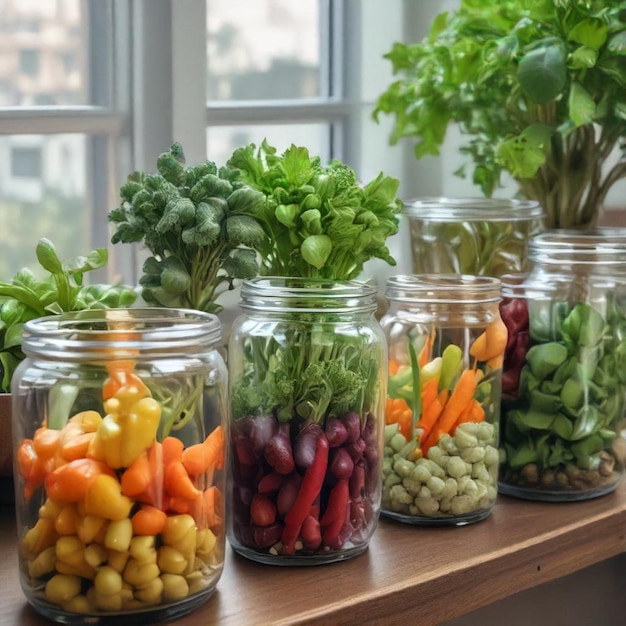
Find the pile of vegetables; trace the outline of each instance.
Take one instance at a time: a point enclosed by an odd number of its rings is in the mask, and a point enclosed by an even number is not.
[[[106,248],[93,249],[87,256],[64,262],[60,259],[53,243],[45,238],[39,241],[36,247],[36,257],[41,267],[46,273],[45,278],[40,278],[27,268],[18,271],[9,282],[0,282],[0,393],[10,393],[10,385],[15,369],[24,358],[22,350],[22,331],[24,323],[35,318],[64,312],[103,308],[128,307],[135,302],[137,295],[133,289],[119,285],[83,285],[85,273],[105,267],[109,259]]]
[[[623,418],[626,371],[626,321],[618,303],[609,298],[601,311],[584,301],[573,304],[559,301],[513,298],[502,303],[501,315],[513,334],[506,353],[503,379],[507,381],[507,393],[503,407],[502,447],[507,454],[501,468],[503,488],[540,493],[561,492],[574,499],[577,494],[611,490],[616,484],[624,462],[623,441],[619,432]]]
[[[161,420],[161,407],[139,375],[135,374],[133,361],[109,361],[107,378],[102,386],[102,412],[90,409],[73,414],[59,429],[44,424],[17,447],[18,482],[23,491],[24,506],[38,511],[36,523],[26,528],[20,543],[23,583],[42,601],[71,612],[89,615],[146,609],[176,602],[214,587],[221,571],[224,555],[224,505],[217,478],[224,465],[225,443],[223,428],[219,425],[201,442],[186,446],[174,435],[158,436]]]
[[[324,167],[306,148],[293,146],[280,155],[264,141],[258,150],[252,145],[236,151],[228,162],[246,183],[266,196],[267,203],[262,225],[268,237],[260,251],[261,273],[284,278],[284,294],[275,278],[244,282],[243,295],[250,284],[261,303],[264,297],[263,280],[277,289],[273,305],[284,296],[282,313],[265,318],[263,304],[258,304],[253,313],[235,322],[229,346],[229,380],[232,411],[231,441],[232,515],[229,539],[237,551],[254,559],[272,563],[276,556],[302,563],[341,559],[365,549],[379,517],[380,495],[385,345],[372,316],[376,307],[375,288],[355,281],[367,260],[378,257],[394,265],[384,240],[397,231],[401,203],[396,197],[398,181],[381,174],[368,184],[360,185],[353,170],[336,160]],[[353,314],[354,301],[363,299],[370,311]],[[348,289],[342,300],[333,289]]]
[[[407,343],[392,341],[387,402],[384,457],[383,513],[413,523],[427,523],[431,520],[460,522],[477,521],[488,514],[496,499],[499,455],[497,448],[501,372],[508,331],[498,315],[467,345],[452,328],[417,325],[404,338]],[[394,322],[391,316],[382,320],[383,328]]]

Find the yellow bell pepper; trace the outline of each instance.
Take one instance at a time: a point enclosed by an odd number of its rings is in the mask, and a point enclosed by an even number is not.
[[[156,437],[161,415],[161,408],[158,402],[151,397],[147,388],[133,385],[128,385],[119,389],[114,397],[105,402],[105,408],[107,415],[103,418],[89,447],[88,456],[105,463],[113,469],[126,468],[152,445]]]

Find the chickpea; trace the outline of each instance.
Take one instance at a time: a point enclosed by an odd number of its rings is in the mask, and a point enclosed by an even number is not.
[[[39,554],[35,559],[28,562],[28,572],[30,577],[37,578],[49,573],[55,569],[56,553],[55,547],[51,546]]]
[[[164,545],[159,548],[158,553],[157,562],[161,572],[176,574],[180,574],[184,572],[188,564],[187,561],[181,553],[172,546]]]
[[[149,562],[153,563],[157,563],[157,556],[154,537],[150,536],[136,536],[131,539],[129,553],[136,560],[143,563]]]
[[[130,545],[133,534],[132,521],[128,518],[119,520],[111,521],[106,532],[104,544],[107,548],[121,552],[129,550]]]
[[[159,576],[157,576],[146,585],[136,590],[135,595],[136,599],[140,600],[140,601],[149,605],[159,604],[162,600],[163,586],[163,582]]]
[[[109,566],[102,566],[98,571],[94,579],[94,584],[97,595],[105,595],[120,594],[122,589],[122,575],[113,568]]]
[[[189,595],[189,586],[186,579],[182,576],[177,574],[164,573],[161,577],[163,585],[163,599],[167,601],[174,601],[181,600]]]
[[[152,583],[154,579],[158,577],[160,573],[159,567],[154,563],[143,563],[130,558],[123,573],[123,579],[131,585],[140,588],[145,587]]]
[[[78,576],[74,576],[62,574],[56,574],[46,583],[45,590],[46,599],[55,604],[64,605],[70,601],[80,593],[81,585],[81,581]]]

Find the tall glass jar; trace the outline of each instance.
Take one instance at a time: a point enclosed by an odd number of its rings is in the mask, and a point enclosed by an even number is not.
[[[391,306],[381,321],[389,346],[389,376],[385,418],[382,502],[382,515],[407,523],[431,525],[462,525],[482,520],[488,516],[496,500],[499,457],[498,442],[502,365],[507,334],[499,314],[500,279],[462,275],[400,275],[387,280],[386,296]]]
[[[376,287],[355,281],[337,282],[295,278],[264,277],[244,281],[241,292],[242,314],[234,323],[229,342],[229,383],[231,403],[229,496],[229,540],[236,552],[253,560],[276,565],[314,565],[346,559],[364,552],[376,527],[380,511],[383,417],[386,389],[386,344],[381,328],[375,319]]]
[[[19,543],[19,574],[24,595],[39,613],[64,624],[114,623],[121,624],[154,623],[186,614],[206,601],[214,590],[223,569],[225,542],[224,514],[226,433],[226,366],[216,348],[221,335],[217,317],[192,311],[150,308],[146,309],[85,311],[42,318],[26,323],[23,333],[24,359],[12,380],[15,496]]]
[[[408,201],[405,206],[405,212],[408,218],[412,254],[413,270],[415,274],[435,273],[439,274],[454,273],[501,277],[506,274],[519,274],[528,270],[528,239],[541,230],[542,209],[537,202],[525,200],[486,198],[465,198],[427,197]]]
[[[501,314],[510,332],[510,340],[506,350],[503,380],[503,408],[502,451],[505,458],[501,466],[500,488],[503,493],[527,499],[547,501],[571,501],[597,497],[614,490],[623,472],[626,451],[624,414],[626,383],[626,231],[619,229],[604,229],[590,232],[564,231],[547,232],[531,240],[530,253],[535,268],[521,284],[504,284]]]

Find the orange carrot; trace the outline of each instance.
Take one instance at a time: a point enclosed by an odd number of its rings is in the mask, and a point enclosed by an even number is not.
[[[186,470],[182,462],[173,461],[166,465],[164,469],[164,485],[165,489],[170,496],[185,498],[189,500],[194,500],[200,494],[199,490],[195,487]]]
[[[507,343],[508,335],[507,327],[498,315],[490,323],[482,334],[474,341],[470,347],[469,353],[479,361],[486,362],[503,354]]]
[[[425,440],[439,416],[443,408],[438,395],[438,379],[434,378],[429,380],[423,385],[421,393],[421,403],[422,411],[417,426],[422,430],[421,441]]]
[[[466,369],[462,373],[455,387],[451,393],[448,401],[446,402],[439,418],[422,445],[422,449],[425,454],[431,446],[436,444],[442,434],[451,432],[461,414],[467,405],[471,403],[476,387],[476,378],[475,371],[471,369]]]
[[[44,462],[54,456],[58,448],[61,437],[61,431],[49,428],[44,426],[37,429],[34,434],[33,439],[33,448],[39,459]]]
[[[123,473],[121,477],[121,481],[122,493],[130,497],[135,497],[147,491],[153,479],[152,473],[147,452],[145,452],[138,457],[133,462]]]
[[[64,437],[59,452],[61,458],[65,461],[70,461],[86,457],[89,446],[92,440],[95,436],[95,432],[83,432],[75,434],[72,438]]]
[[[182,460],[184,444],[181,440],[176,437],[168,436],[163,439],[162,444],[162,464],[165,466],[174,460],[179,462]]]
[[[388,397],[386,401],[385,416],[385,422],[388,424],[398,424],[401,432],[407,439],[411,437],[411,433],[413,412],[404,399],[398,398],[390,398]]]
[[[202,443],[191,445],[184,449],[182,453],[182,463],[189,475],[197,476],[205,473],[212,469],[222,469],[224,460],[224,433],[221,425],[215,428],[205,439]]]
[[[138,535],[155,536],[161,533],[165,527],[167,516],[165,512],[155,507],[144,504],[131,518],[132,525],[134,534]]]
[[[46,476],[45,483],[46,490],[50,499],[63,503],[69,503],[78,502],[83,499],[90,485],[98,476],[105,474],[114,477],[114,472],[105,463],[88,458],[81,458],[62,465]]]
[[[432,326],[430,334],[426,338],[425,343],[423,347],[420,351],[418,359],[420,368],[424,367],[428,362],[432,360],[432,350],[433,346],[436,336],[436,331],[434,326]]]
[[[212,486],[202,492],[200,496],[193,502],[189,512],[194,518],[199,529],[209,528],[215,532],[219,529],[223,521],[223,497],[217,486]]]
[[[389,375],[391,376],[395,375],[399,371],[400,365],[400,363],[395,359],[389,359],[388,368],[389,366]]]
[[[43,485],[47,472],[46,464],[39,458],[34,448],[33,439],[24,439],[19,446],[16,455],[16,462],[19,475],[24,479],[24,496],[26,500],[30,499],[36,489]]]

